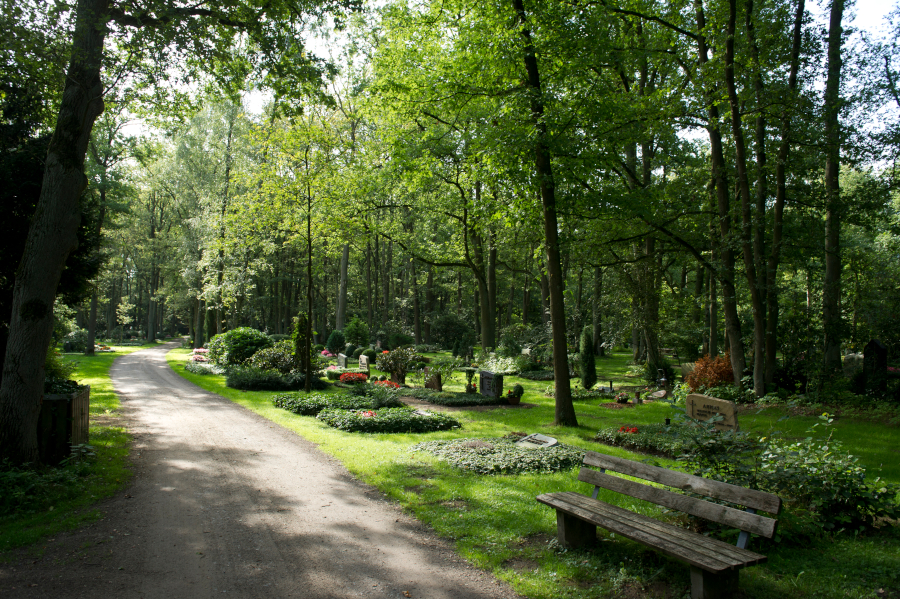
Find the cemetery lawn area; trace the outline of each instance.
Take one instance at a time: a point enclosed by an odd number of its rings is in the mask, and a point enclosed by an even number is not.
[[[690,587],[688,566],[668,560],[639,544],[605,538],[593,549],[566,552],[555,549],[556,518],[554,511],[534,501],[537,494],[567,490],[590,494],[591,487],[576,480],[577,469],[550,474],[478,475],[461,471],[424,452],[409,452],[409,448],[420,441],[476,437],[499,437],[515,431],[543,433],[557,438],[561,443],[641,461],[649,457],[592,441],[599,428],[660,423],[677,412],[670,404],[654,403],[615,410],[601,406],[609,400],[575,401],[579,428],[552,427],[554,402],[543,394],[550,382],[505,377],[504,386],[524,385],[523,408],[462,409],[451,413],[462,423],[462,429],[424,434],[360,434],[339,432],[312,417],[296,415],[271,405],[272,392],[242,392],[225,387],[225,376],[190,374],[182,367],[191,350],[177,349],[167,353],[168,363],[179,375],[205,389],[217,393],[306,438],[341,461],[354,475],[384,492],[443,537],[453,539],[461,556],[512,584],[519,593],[534,599],[566,598],[684,596]],[[749,548],[769,556],[769,563],[745,569],[741,574],[743,597],[766,598],[799,597],[840,598],[900,597],[900,530],[896,525],[859,538],[838,535],[800,544],[765,545],[755,538]],[[870,468],[869,475],[900,483],[900,427],[864,417],[838,418],[833,425],[834,437]],[[741,428],[805,439],[815,416],[793,416],[781,421],[782,408],[768,408],[760,412],[742,412],[739,417]],[[628,355],[618,354],[611,358],[598,358],[598,377],[602,384],[637,385],[641,380],[626,377]],[[601,492],[601,499],[650,515],[658,515],[658,508],[624,496]],[[458,373],[444,389],[462,391],[465,377]],[[650,457],[662,467],[677,468],[676,461]],[[329,393],[344,393],[343,389],[331,387]]]
[[[77,363],[77,368],[72,378],[82,384],[91,386],[89,443],[96,455],[91,464],[61,487],[42,500],[0,518],[0,552],[31,544],[45,537],[76,528],[83,523],[95,520],[101,516],[100,511],[91,507],[95,502],[112,495],[124,487],[132,475],[126,465],[131,437],[119,420],[119,400],[113,389],[109,374],[110,369],[116,357],[134,352],[144,347],[152,347],[155,343],[142,346],[113,347],[114,353],[100,353],[90,357],[79,354],[63,354],[64,359]]]

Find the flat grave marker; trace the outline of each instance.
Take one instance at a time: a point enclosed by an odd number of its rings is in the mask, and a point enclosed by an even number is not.
[[[527,449],[538,449],[556,446],[559,444],[557,439],[537,433],[534,433],[523,438],[516,442],[515,441],[515,446]]]

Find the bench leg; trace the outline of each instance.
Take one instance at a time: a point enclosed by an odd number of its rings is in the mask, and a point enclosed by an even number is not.
[[[734,596],[738,588],[739,578],[739,570],[735,569],[716,573],[707,571],[691,565],[691,599],[727,599]]]
[[[557,510],[558,543],[565,548],[575,549],[592,544],[596,541],[596,526],[578,518]]]

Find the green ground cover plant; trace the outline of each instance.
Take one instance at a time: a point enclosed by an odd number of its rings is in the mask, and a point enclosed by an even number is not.
[[[381,433],[421,433],[448,430],[461,427],[459,423],[455,418],[445,414],[428,412],[424,414],[419,413],[407,407],[383,408],[367,410],[348,410],[328,408],[322,410],[318,413],[317,418],[330,426],[346,432]]]
[[[312,393],[308,395],[304,393],[276,394],[272,399],[273,405],[300,415],[315,416],[324,409],[355,410],[370,410],[379,407],[401,407],[405,405],[394,397],[385,401],[377,402],[375,398],[367,396],[344,395],[332,394]]]
[[[89,447],[83,448],[84,455],[82,460],[69,460],[63,468],[23,468],[13,469],[0,464],[0,552],[31,544],[43,538],[99,518],[101,513],[90,506],[98,501],[113,494],[125,486],[131,475],[126,466],[130,437],[118,421],[119,400],[113,389],[108,372],[115,358],[142,348],[137,346],[114,346],[114,353],[100,353],[89,357],[76,354],[64,355],[61,360],[76,364],[72,377],[80,383],[91,385]],[[143,345],[151,348],[155,343]]]
[[[670,404],[655,402],[620,410],[607,409],[599,402],[579,402],[576,406],[579,428],[555,428],[548,425],[553,419],[553,400],[542,395],[546,384],[513,377],[506,384],[521,383],[525,391],[522,401],[534,405],[531,409],[477,411],[464,409],[452,413],[464,428],[425,434],[406,433],[355,435],[334,429],[315,419],[298,416],[271,405],[272,392],[239,392],[225,387],[222,376],[195,376],[177,367],[176,372],[204,388],[220,394],[317,444],[321,450],[336,457],[356,476],[384,492],[443,537],[452,540],[463,558],[511,583],[517,592],[534,599],[623,597],[684,596],[690,587],[688,569],[632,542],[604,537],[593,550],[561,551],[555,544],[556,514],[533,500],[537,494],[567,490],[590,494],[591,486],[577,481],[574,469],[554,473],[483,476],[459,469],[426,452],[409,452],[411,447],[423,441],[502,437],[516,431],[539,432],[555,437],[564,444],[637,460],[650,460],[664,467],[679,468],[678,463],[663,457],[650,457],[621,448],[601,445],[593,440],[599,428],[660,424],[677,413]],[[895,526],[861,536],[822,534],[801,546],[780,544],[765,548],[754,538],[749,548],[766,553],[770,562],[741,572],[741,588],[746,598],[781,599],[786,596],[830,599],[875,597],[877,589],[896,590],[900,563],[900,535]],[[900,431],[877,422],[851,418],[835,420],[833,438],[842,441],[872,470],[883,464],[880,475],[889,482],[900,482],[900,464],[892,452]],[[766,434],[776,431],[786,439],[801,439],[817,418],[792,414],[783,407],[740,413],[741,429]],[[638,384],[627,375],[628,355],[620,352],[597,360],[598,379],[606,384],[611,377],[616,386]],[[649,515],[662,516],[658,508],[609,492],[601,492],[600,499]],[[463,391],[466,375],[457,372],[444,386],[449,391]],[[169,353],[170,364],[179,366],[189,351],[177,350]],[[330,387],[326,394],[343,394],[347,391]]]
[[[673,458],[679,454],[683,445],[683,441],[678,436],[676,431],[672,430],[675,425],[668,426],[660,423],[644,424],[639,426],[623,425],[619,427],[608,427],[600,430],[595,437],[596,441],[607,445],[620,447],[640,452],[662,455]]]
[[[411,388],[407,389],[401,389],[397,392],[402,396],[411,397],[437,405],[453,407],[466,407],[508,404],[508,400],[503,396],[496,398],[484,396],[477,393],[471,393],[448,391],[443,391],[439,392],[434,390],[421,388]]]
[[[560,444],[554,447],[535,449],[526,449],[515,446],[515,441],[522,437],[514,435],[510,437],[492,438],[465,438],[452,440],[430,441],[419,443],[409,449],[414,452],[428,452],[461,469],[480,474],[552,473],[574,468],[581,465],[584,455],[583,449]]]

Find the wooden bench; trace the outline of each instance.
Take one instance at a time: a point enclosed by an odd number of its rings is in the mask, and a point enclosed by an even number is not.
[[[597,526],[648,546],[691,567],[692,599],[714,599],[732,597],[737,589],[739,569],[767,561],[767,557],[746,549],[751,533],[769,538],[775,534],[777,520],[756,514],[757,509],[777,516],[782,502],[776,495],[589,451],[584,456],[584,465],[601,469],[581,468],[577,479],[595,486],[592,497],[570,492],[542,494],[535,499],[557,510],[558,544],[568,548],[576,548],[595,542]],[[614,506],[597,499],[600,487],[741,530],[736,546]],[[746,511],[607,474],[607,470],[746,507]]]

